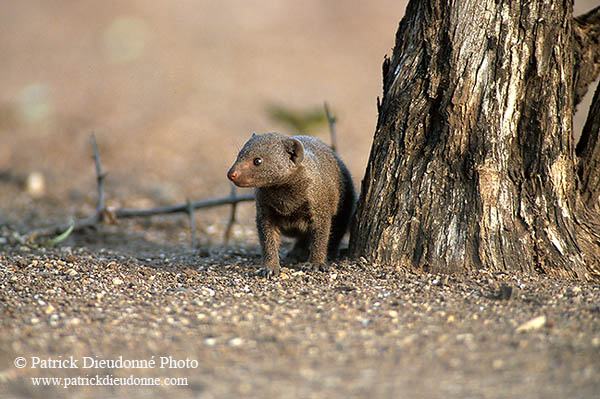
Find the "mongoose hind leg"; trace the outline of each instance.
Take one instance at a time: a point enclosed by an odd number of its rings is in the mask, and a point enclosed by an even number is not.
[[[331,220],[328,218],[320,218],[316,220],[311,228],[310,241],[310,254],[309,261],[302,266],[302,269],[316,271],[329,271],[329,266],[327,263],[327,252],[330,232],[331,230]]]
[[[308,261],[310,253],[309,247],[310,241],[310,236],[300,236],[297,240],[292,249],[285,257],[286,261],[294,262],[295,263],[299,263]]]

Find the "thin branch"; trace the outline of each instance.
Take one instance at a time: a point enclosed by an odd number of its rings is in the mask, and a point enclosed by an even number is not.
[[[28,236],[30,240],[34,241],[39,237],[47,236],[69,234],[73,231],[81,230],[88,227],[94,226],[103,221],[103,215],[105,211],[104,198],[104,179],[106,175],[102,171],[101,161],[95,136],[93,133],[91,139],[94,152],[93,157],[95,164],[98,196],[96,210],[94,214],[86,218],[80,219],[76,219],[68,223],[35,230],[29,233]],[[66,238],[66,235],[62,239]]]
[[[104,181],[106,174],[102,170],[101,160],[100,155],[98,149],[96,138],[94,134],[92,134],[92,144],[94,152],[93,157],[95,164],[97,179],[97,188],[98,194],[96,210],[100,218],[105,208],[104,197]]]
[[[112,209],[109,211],[114,212],[115,218],[125,218],[142,217],[165,214],[178,213],[184,213],[188,212],[188,204],[178,204],[180,205],[166,206],[144,209],[132,209],[124,208]],[[237,196],[234,198],[230,196],[190,202],[194,209],[208,208],[218,206],[254,200],[254,194],[247,194],[249,195]]]
[[[115,219],[142,217],[178,213],[189,213],[190,206],[195,210],[209,208],[224,205],[235,204],[254,200],[254,194],[248,194],[233,197],[231,196],[210,199],[192,202],[170,206],[166,206],[142,209],[114,208],[107,208],[103,211]],[[71,227],[71,223],[66,223],[45,228],[38,229],[31,232],[28,235],[31,240],[35,240],[39,237],[48,236],[59,234]],[[89,217],[81,219],[77,219],[73,221],[73,231],[78,231],[88,227],[97,226],[101,221],[101,215],[97,212]]]
[[[107,208],[103,211],[115,219],[124,218],[146,217],[151,216],[178,213],[188,213],[190,204],[194,210],[214,207],[223,205],[234,204],[241,202],[254,201],[254,194],[249,194],[234,197],[229,196],[198,201],[170,206],[166,206],[142,209],[115,208]],[[55,235],[61,233],[70,227],[72,223],[66,223],[45,228],[38,229],[31,232],[28,235],[31,240],[35,240],[39,237]],[[100,214],[97,212],[89,217],[81,219],[74,220],[74,224],[73,231],[78,231],[88,227],[97,226],[101,221]]]
[[[196,226],[194,218],[194,208],[192,204],[189,200],[186,200],[188,216],[189,216],[190,227],[191,231],[192,250],[197,248],[196,230]]]
[[[331,113],[327,102],[324,102],[324,107],[326,115],[328,120],[331,140],[331,147],[334,152],[336,152],[338,147],[337,144],[337,138],[335,126],[336,122],[336,117]]]
[[[94,227],[103,223],[114,223],[120,218],[146,217],[156,215],[178,213],[185,213],[189,214],[192,231],[192,247],[196,247],[196,242],[195,225],[193,217],[194,210],[230,204],[234,206],[240,202],[251,201],[255,199],[253,194],[239,196],[235,193],[227,197],[190,202],[189,200],[182,204],[143,209],[113,208],[109,208],[105,206],[104,182],[106,175],[102,170],[101,160],[95,136],[96,135],[92,135],[92,144],[94,152],[93,157],[95,162],[97,189],[98,197],[96,207],[96,211],[90,216],[86,218],[76,219],[71,222],[34,230],[28,233],[28,237],[30,241],[35,241],[38,237],[50,236],[59,234],[68,234],[73,231],[78,231],[88,227]],[[235,221],[235,214],[232,216]],[[69,229],[69,233],[65,232]],[[65,236],[60,239],[67,238]]]

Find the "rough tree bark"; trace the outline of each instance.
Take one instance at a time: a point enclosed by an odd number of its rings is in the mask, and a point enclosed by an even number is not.
[[[599,124],[600,94],[596,95],[588,126],[576,157],[573,143],[572,120],[576,104],[596,77],[600,67],[599,8],[577,19],[572,19],[572,2],[497,0],[411,0],[399,27],[392,56],[383,64],[383,97],[371,152],[351,233],[350,254],[379,263],[392,264],[438,272],[457,272],[483,268],[508,271],[540,272],[571,278],[591,279],[600,277],[600,229],[598,204],[600,168],[585,169],[600,162]]]

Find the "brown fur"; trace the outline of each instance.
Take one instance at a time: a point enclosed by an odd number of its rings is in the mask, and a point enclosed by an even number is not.
[[[278,251],[280,244],[280,234],[298,238],[294,248],[288,256],[304,262],[307,258],[314,267],[325,269],[327,256],[332,257],[336,256],[342,238],[347,230],[355,202],[355,192],[350,174],[344,164],[326,144],[315,138],[307,136],[287,136],[276,132],[260,135],[253,135],[240,152],[235,163],[228,172],[228,178],[237,185],[243,187],[256,187],[256,221],[263,254],[263,276],[278,275],[280,270]]]

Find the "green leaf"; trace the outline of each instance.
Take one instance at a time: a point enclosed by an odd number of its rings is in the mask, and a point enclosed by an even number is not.
[[[52,239],[47,242],[47,245],[54,245],[59,243],[64,240],[70,235],[73,230],[75,225],[75,221],[71,221],[68,228],[64,232]]]

